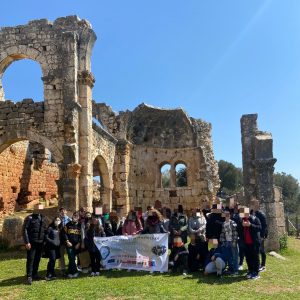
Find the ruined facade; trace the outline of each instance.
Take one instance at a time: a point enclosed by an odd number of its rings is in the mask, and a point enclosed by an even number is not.
[[[243,177],[245,204],[249,205],[252,198],[258,199],[262,210],[266,215],[269,231],[269,236],[267,242],[267,248],[275,250],[279,249],[279,239],[285,232],[284,212],[281,193],[280,189],[274,186],[273,180],[274,168],[276,160],[273,156],[273,142],[272,135],[266,132],[260,131],[257,126],[257,114],[252,114],[248,115],[243,115],[241,119],[242,146],[243,160]]]
[[[56,165],[55,176],[48,183],[48,187],[42,185],[36,186],[29,183],[37,181],[31,178],[27,178],[26,189],[22,187],[23,176],[14,170],[8,171],[11,165],[0,164],[0,172],[7,174],[16,173],[16,183],[7,183],[8,176],[0,178],[8,186],[0,190],[0,198],[2,202],[2,213],[12,212],[18,206],[12,204],[16,201],[29,206],[40,197],[51,197],[57,193],[60,203],[70,210],[75,210],[82,206],[92,209],[94,198],[100,195],[99,204],[109,209],[115,208],[123,214],[133,207],[145,207],[156,202],[174,209],[180,202],[185,208],[200,207],[203,201],[210,201],[218,189],[219,183],[217,164],[214,159],[211,138],[211,124],[188,117],[182,109],[167,110],[141,105],[132,112],[127,111],[116,114],[107,105],[92,103],[92,90],[94,83],[94,78],[91,72],[91,55],[96,36],[88,22],[75,16],[59,18],[52,23],[45,19],[31,21],[26,25],[0,28],[0,156],[1,161],[13,158],[14,145],[21,142],[19,162],[14,162],[21,168],[30,170],[25,177],[29,177],[42,168],[34,169],[33,165],[39,159],[47,170]],[[40,65],[43,75],[44,99],[40,103],[26,98],[19,102],[5,99],[5,92],[1,80],[5,71],[13,61],[27,58],[35,61]],[[176,187],[176,174],[175,169],[178,164],[184,164],[186,168],[186,185]],[[170,164],[170,183],[167,188],[162,186],[161,167],[165,164]],[[38,145],[38,151],[34,151],[27,157],[24,153],[33,145]],[[101,183],[96,191],[93,185],[95,175],[100,178]],[[45,153],[51,153],[51,162],[45,163]],[[44,175],[38,174],[40,181],[49,174],[45,171]]]
[[[219,181],[217,164],[214,159],[211,138],[211,125],[206,122],[188,117],[182,109],[176,109],[170,110],[157,108],[142,104],[133,111],[120,112],[119,114],[114,113],[110,107],[102,103],[98,104],[93,102],[93,115],[117,140],[114,168],[114,176],[113,203],[115,207],[125,211],[134,207],[141,207],[144,211],[148,205],[153,205],[157,202],[172,209],[177,208],[178,204],[182,204],[185,209],[189,209],[193,207],[201,207],[203,202],[210,201],[215,194],[219,186]],[[186,166],[187,185],[183,186],[176,186],[176,174],[175,169],[178,164],[182,164]],[[165,164],[170,164],[170,183],[168,187],[162,186],[161,169]]]

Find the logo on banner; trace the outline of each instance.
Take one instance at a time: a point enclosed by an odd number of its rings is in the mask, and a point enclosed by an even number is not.
[[[110,253],[110,248],[107,246],[102,246],[100,249],[101,256],[104,261],[109,255]]]
[[[162,245],[156,245],[158,246],[154,246],[152,249],[152,251],[155,255],[160,256],[164,255],[165,254],[167,249],[166,246]]]

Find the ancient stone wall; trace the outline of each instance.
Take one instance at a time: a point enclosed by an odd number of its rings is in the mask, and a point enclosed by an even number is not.
[[[21,208],[26,208],[38,203],[42,198],[45,202],[52,198],[57,198],[57,186],[56,182],[59,178],[59,170],[57,164],[50,161],[51,157],[48,153],[37,154],[36,146],[23,141],[24,142],[18,142],[12,145],[0,154],[0,217],[5,214],[10,214]]]
[[[180,203],[187,209],[194,207],[201,207],[203,201],[210,201],[218,188],[219,182],[217,164],[214,159],[211,138],[211,125],[201,120],[189,118],[182,109],[169,110],[157,108],[142,104],[132,112],[128,111],[115,114],[108,105],[93,103],[93,116],[101,122],[102,126],[118,139],[114,167],[114,176],[113,205],[125,212],[134,207],[140,207],[144,209],[149,205],[154,205],[155,201],[160,201],[162,205],[175,209]],[[175,166],[180,163],[184,164],[187,168],[187,187],[176,187],[175,181]],[[161,183],[161,167],[167,163],[171,165],[171,182],[170,187],[164,188]]]
[[[243,156],[243,180],[245,195],[245,203],[249,205],[251,200],[254,198],[259,200],[261,208],[266,214],[269,230],[269,236],[266,245],[268,249],[277,250],[279,249],[279,236],[285,232],[284,225],[284,217],[283,206],[280,202],[282,197],[278,196],[279,191],[274,188],[273,180],[274,168],[276,160],[273,156],[273,141],[272,136],[270,133],[259,131],[257,125],[257,114],[251,114],[249,115],[243,115],[241,119],[242,146]]]

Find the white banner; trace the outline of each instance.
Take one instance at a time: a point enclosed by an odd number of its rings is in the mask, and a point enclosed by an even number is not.
[[[145,235],[123,236],[115,236],[103,238],[94,237],[94,241],[101,254],[102,260],[102,265],[107,269],[129,269],[149,271],[168,272],[168,234],[143,234]]]

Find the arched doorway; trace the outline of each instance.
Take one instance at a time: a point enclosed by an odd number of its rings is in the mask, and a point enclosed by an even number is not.
[[[109,172],[106,161],[105,160],[101,155],[99,155],[94,159],[93,166],[93,206],[96,207],[98,206],[103,207],[103,211],[110,211],[112,206],[112,197],[111,182]]]

